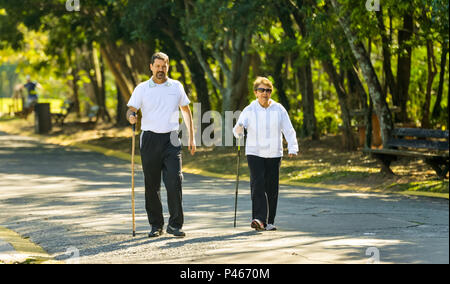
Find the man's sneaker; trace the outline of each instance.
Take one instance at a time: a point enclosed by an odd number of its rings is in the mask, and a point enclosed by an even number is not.
[[[184,237],[186,234],[180,229],[172,227],[169,225],[168,224],[166,232],[169,234],[171,234],[177,237]]]
[[[152,228],[149,234],[147,235],[151,238],[154,237],[158,237],[162,235],[163,233],[163,232],[162,228],[154,227],[152,225]]]
[[[272,231],[277,230],[277,227],[272,224],[267,224],[267,225],[265,229],[267,231]]]
[[[256,219],[254,219],[251,223],[251,228],[253,228],[258,231],[260,231],[264,230],[264,225],[260,220]]]

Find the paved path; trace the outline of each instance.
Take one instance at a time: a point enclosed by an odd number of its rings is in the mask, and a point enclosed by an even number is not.
[[[367,193],[337,190],[281,186],[277,219],[278,231],[257,233],[249,228],[251,211],[248,182],[241,182],[238,211],[238,228],[233,228],[234,202],[234,181],[185,174],[183,198],[185,214],[185,230],[188,236],[181,239],[172,237],[166,234],[156,239],[147,238],[148,226],[144,206],[143,179],[139,166],[136,171],[137,237],[131,237],[130,166],[128,162],[93,152],[41,143],[34,139],[0,133],[0,225],[16,232],[40,246],[58,261],[77,263],[366,263],[378,258],[381,263],[449,263],[449,213],[448,200]],[[0,244],[0,261],[11,253],[11,246],[3,240]],[[162,189],[164,212],[167,213],[165,189]]]

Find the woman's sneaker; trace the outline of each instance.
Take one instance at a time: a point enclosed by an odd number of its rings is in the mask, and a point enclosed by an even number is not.
[[[258,231],[263,231],[264,229],[264,225],[260,220],[256,219],[254,219],[251,223],[251,228],[253,228]]]
[[[272,224],[267,224],[267,225],[265,229],[267,231],[272,231],[277,230],[277,227]]]

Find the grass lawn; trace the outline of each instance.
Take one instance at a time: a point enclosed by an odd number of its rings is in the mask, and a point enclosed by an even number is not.
[[[338,147],[342,145],[340,136],[325,136],[319,141],[299,140],[300,152],[298,156],[293,158],[288,158],[286,154],[282,161],[280,172],[280,183],[285,184],[314,187],[329,187],[363,191],[396,192],[449,198],[449,180],[442,181],[437,179],[434,171],[421,160],[402,159],[393,163],[391,168],[397,176],[386,176],[379,173],[379,165],[376,160],[364,155],[361,151],[347,152]],[[132,133],[130,127],[118,128],[110,124],[100,124],[94,125],[87,122],[75,122],[71,116],[63,129],[54,125],[51,134],[38,136],[47,142],[63,145],[85,144],[122,152],[127,154],[131,154],[131,137]],[[233,179],[236,179],[237,153],[237,147],[198,147],[196,154],[192,157],[188,152],[187,147],[183,147],[183,172]],[[34,131],[34,119],[32,114],[27,120],[11,119],[0,119],[0,131],[31,136],[35,136]],[[241,148],[240,180],[249,180],[249,172],[246,159],[244,154],[245,148]],[[136,153],[139,157],[139,148],[137,144]],[[130,156],[124,154],[125,158]]]

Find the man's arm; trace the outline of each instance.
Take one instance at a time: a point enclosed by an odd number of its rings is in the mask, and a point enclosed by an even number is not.
[[[189,105],[185,105],[187,106],[182,106],[180,107],[186,125],[189,131],[189,141],[188,148],[190,151],[193,156],[196,150],[196,147],[193,122],[191,110],[190,111]]]

